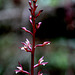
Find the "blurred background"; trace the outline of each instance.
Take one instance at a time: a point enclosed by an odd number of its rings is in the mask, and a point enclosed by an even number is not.
[[[44,74],[45,75],[75,75],[75,0],[38,0],[37,5],[38,3],[38,7],[36,13],[37,14],[40,9],[41,9],[45,10],[41,14],[37,19],[36,23],[38,23],[40,20],[42,23],[41,27],[37,30],[36,35],[36,44],[41,43],[42,43],[45,41],[51,41],[51,45],[47,46],[41,47],[36,48],[35,55],[35,64],[37,63],[40,57],[45,56],[43,59],[49,63],[44,67],[45,66],[41,66],[35,69],[35,75],[37,75],[37,72],[41,69]],[[32,27],[29,21],[29,17],[30,13],[28,9],[29,8],[28,1],[29,0],[0,0],[0,75],[16,75],[15,72],[14,71],[18,65],[18,61],[20,62],[25,70],[30,72],[30,66],[31,62],[30,53],[26,53],[25,51],[22,51],[18,48],[24,46],[20,43],[23,42],[24,42],[27,37],[32,43],[32,36],[21,29],[21,27],[25,26],[28,29],[32,31]],[[19,73],[17,75],[27,75],[25,74]]]

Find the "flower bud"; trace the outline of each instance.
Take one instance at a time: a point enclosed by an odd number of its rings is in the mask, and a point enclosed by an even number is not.
[[[42,11],[43,13],[43,10],[40,10],[38,14],[37,13],[36,18],[41,14]]]

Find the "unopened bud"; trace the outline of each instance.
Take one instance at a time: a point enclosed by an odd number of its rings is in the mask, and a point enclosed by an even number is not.
[[[29,5],[31,5],[31,1],[29,1]]]
[[[36,3],[36,1],[32,1],[35,3]]]
[[[43,22],[38,22],[40,23],[36,24],[36,28],[39,29],[39,28],[42,23]]]
[[[29,18],[32,19],[32,18],[31,14]]]
[[[40,10],[38,14],[37,13],[36,18],[41,14],[42,11],[43,13],[43,10]]]
[[[29,8],[30,13],[31,12],[31,8]]]

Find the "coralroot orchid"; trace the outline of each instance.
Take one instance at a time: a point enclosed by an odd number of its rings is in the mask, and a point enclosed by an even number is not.
[[[23,71],[22,67],[17,67],[18,70],[15,70],[16,74],[20,72],[24,72]]]
[[[35,48],[38,47],[42,47],[46,45],[48,45],[52,42],[44,42],[43,44],[39,44],[35,46]]]
[[[18,70],[15,70],[16,74],[20,72],[25,73],[29,75],[30,75],[30,73],[26,71],[24,71],[22,66],[19,62],[20,67],[17,67]]]
[[[31,32],[24,27],[22,27],[22,29],[29,33],[33,35],[32,32]]]
[[[25,42],[21,42],[23,45],[23,47],[20,47],[20,49],[26,51],[26,52],[30,52],[31,54],[31,74],[28,72],[23,70],[23,68],[19,62],[20,67],[17,67],[18,70],[15,70],[16,74],[20,72],[25,73],[29,75],[34,75],[34,68],[39,67],[37,66],[43,65],[43,66],[49,63],[47,62],[43,62],[44,60],[43,61],[44,56],[43,56],[39,59],[38,64],[34,65],[34,58],[35,48],[38,47],[42,47],[46,45],[48,45],[52,42],[47,41],[42,44],[39,44],[35,45],[35,36],[37,29],[39,29],[42,23],[42,22],[35,23],[37,22],[35,21],[38,16],[40,15],[43,10],[40,10],[36,16],[35,14],[36,8],[39,6],[36,4],[37,0],[30,0],[29,3],[30,8],[29,9],[31,14],[29,18],[29,20],[33,28],[33,32],[29,31],[29,30],[25,28],[27,27],[22,27],[23,30],[31,34],[33,39],[32,45],[28,39],[27,38]],[[39,73],[41,72],[39,70],[38,75],[43,75],[43,73]]]
[[[25,43],[23,42],[21,43],[25,46],[24,47],[20,47],[22,51],[23,50],[24,50],[28,52],[31,52],[32,48],[31,49],[31,45],[28,39],[26,39]]]
[[[38,64],[34,65],[34,68],[38,67],[40,65],[46,66],[45,65],[49,63],[47,62],[43,62],[44,60],[43,61],[44,56],[43,56],[39,59]]]

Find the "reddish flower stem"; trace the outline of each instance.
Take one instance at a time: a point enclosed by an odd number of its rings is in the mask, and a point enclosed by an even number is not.
[[[33,43],[31,55],[31,75],[34,75],[34,58],[35,46],[35,3],[33,1],[33,12],[32,16],[33,24]]]
[[[40,10],[39,13],[37,15],[35,15],[35,11],[36,11],[37,5],[36,5],[37,0],[31,0],[29,1],[29,6],[31,7],[29,9],[31,13],[29,20],[30,20],[30,22],[32,24],[32,27],[33,27],[33,33],[26,29],[25,27],[22,27],[22,29],[29,33],[32,34],[33,38],[32,48],[30,43],[28,39],[27,38],[25,43],[23,41],[22,44],[24,45],[24,47],[20,47],[21,48],[21,50],[24,50],[28,52],[31,52],[31,74],[29,72],[23,70],[23,68],[22,68],[21,64],[19,63],[20,67],[17,67],[18,70],[15,70],[16,73],[17,74],[18,72],[22,72],[28,74],[28,75],[34,75],[34,68],[38,67],[39,65],[44,65],[47,64],[48,62],[43,62],[44,60],[43,60],[44,56],[39,59],[38,64],[34,65],[34,53],[35,53],[35,48],[39,46],[44,46],[44,45],[47,45],[50,44],[50,42],[44,42],[43,44],[39,44],[35,46],[35,33],[36,33],[36,29],[38,29],[40,26],[41,25],[41,22],[38,23],[38,24],[35,23],[36,18],[38,17],[43,10]],[[40,71],[38,72],[38,75],[44,75],[42,73],[40,74]],[[35,25],[37,25],[36,27]],[[32,4],[33,1],[33,4]],[[32,5],[33,5],[33,6]]]

